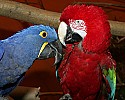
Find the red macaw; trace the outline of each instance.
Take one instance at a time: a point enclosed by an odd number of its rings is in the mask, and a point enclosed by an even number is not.
[[[96,6],[90,5],[91,6],[81,5],[69,5],[69,6],[65,8],[61,15],[60,20],[60,24],[58,30],[58,35],[61,42],[65,47],[64,52],[64,58],[61,63],[59,68],[57,70],[57,76],[60,80],[60,83],[64,92],[65,96],[60,99],[61,100],[71,100],[71,98],[74,100],[102,100],[106,99],[110,100],[114,100],[116,85],[116,63],[113,59],[108,49],[110,45],[110,41],[111,35],[110,30],[110,26],[108,22],[107,17],[104,11],[100,8]],[[104,90],[106,90],[106,95],[104,94]]]

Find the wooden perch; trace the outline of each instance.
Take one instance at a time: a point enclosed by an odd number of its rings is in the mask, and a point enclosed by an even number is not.
[[[0,14],[1,16],[5,16],[11,18],[20,20],[28,22],[35,24],[41,24],[48,25],[52,26],[56,28],[58,27],[59,21],[60,13],[53,12],[45,10],[43,10],[39,8],[34,7],[24,4],[17,2],[7,0],[3,1],[5,0],[0,0]]]
[[[125,36],[125,22],[111,21],[110,19],[109,21],[111,29],[111,33],[114,35],[119,36]]]
[[[35,24],[41,24],[53,26],[54,28],[58,28],[59,22],[59,18],[61,14],[61,13],[54,12],[45,10],[38,8],[34,7],[24,4],[17,2],[16,2],[9,0],[0,0],[0,14],[1,16],[5,16],[11,18],[24,21],[29,22]],[[121,36],[125,36],[125,22],[109,21],[111,28],[111,33],[114,35]]]

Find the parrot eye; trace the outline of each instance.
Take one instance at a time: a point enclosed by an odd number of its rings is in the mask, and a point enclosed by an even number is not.
[[[42,33],[41,31],[39,35],[43,38],[46,38],[48,34],[46,31],[42,31]]]
[[[76,23],[79,24],[81,22],[78,20],[76,20]]]

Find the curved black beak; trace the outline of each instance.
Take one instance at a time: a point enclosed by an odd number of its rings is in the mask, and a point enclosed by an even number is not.
[[[38,54],[38,59],[44,59],[51,58],[55,57],[55,63],[53,64],[55,64],[59,63],[62,59],[62,45],[59,40],[55,41],[54,41],[50,43],[48,43],[42,51],[43,52],[40,52],[39,56]]]
[[[58,28],[58,35],[61,42],[65,47],[67,43],[68,44],[72,43],[79,42],[83,39],[78,33],[73,31],[70,26],[65,23],[66,22],[61,22]]]
[[[68,44],[78,42],[79,42],[83,39],[82,38],[78,33],[72,31],[71,27],[69,26],[67,26],[67,32],[66,30],[67,34],[66,32],[65,43]]]

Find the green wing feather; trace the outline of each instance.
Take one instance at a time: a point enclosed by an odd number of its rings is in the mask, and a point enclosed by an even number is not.
[[[109,97],[108,99],[110,100],[114,100],[115,93],[116,87],[116,72],[114,67],[110,68],[108,70],[104,69],[103,68],[103,73],[106,79],[107,80],[111,90],[111,94],[110,92]]]

